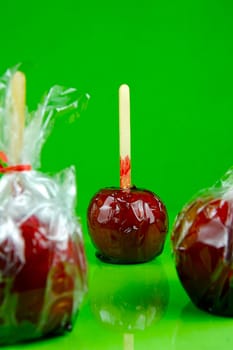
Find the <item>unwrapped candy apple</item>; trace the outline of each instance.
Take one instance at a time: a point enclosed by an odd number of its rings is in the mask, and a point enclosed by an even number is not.
[[[48,127],[56,114],[56,110],[77,108],[77,99],[70,95],[74,93],[73,89],[66,90],[59,87],[52,88],[36,112],[32,116],[27,114],[24,128],[25,110],[24,102],[25,84],[25,79],[22,73],[9,70],[1,80],[0,90],[1,104],[0,115],[2,119],[0,145],[0,195],[0,344],[13,343],[55,334],[59,334],[71,329],[86,290],[86,263],[81,230],[74,211],[76,193],[75,174],[72,167],[51,178],[33,169],[38,165],[40,150],[45,138]]]
[[[129,189],[111,188],[107,188],[100,190],[92,199],[88,211],[88,222],[89,230],[92,240],[98,251],[97,256],[104,260],[111,262],[131,263],[136,262],[142,262],[150,260],[161,253],[163,248],[167,231],[167,215],[165,207],[160,199],[153,192],[133,187]]]
[[[226,316],[233,316],[233,228],[233,169],[230,169],[222,179],[214,186],[207,190],[200,192],[192,202],[185,206],[181,213],[177,216],[172,236],[172,240],[173,248],[178,275],[183,286],[191,299],[196,306],[204,310],[214,314]]]
[[[151,191],[140,189],[131,185],[130,133],[129,87],[123,84],[120,89],[120,187],[105,188],[100,190],[91,200],[88,209],[87,217],[89,233],[93,243],[97,250],[97,256],[104,261],[114,263],[138,263],[145,262],[159,255],[163,249],[168,228],[168,218],[165,206],[157,195]]]

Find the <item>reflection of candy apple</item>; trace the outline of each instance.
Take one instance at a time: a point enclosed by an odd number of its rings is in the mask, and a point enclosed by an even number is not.
[[[156,262],[152,264],[131,266],[125,265],[120,268],[113,265],[109,265],[104,268],[100,266],[94,270],[89,286],[90,303],[92,312],[98,321],[107,326],[126,332],[136,330],[144,330],[161,319],[165,312],[168,303],[169,295],[169,288],[167,279],[162,265]]]
[[[185,289],[193,302],[200,308],[212,313],[227,316],[233,316],[233,305],[232,301],[233,293],[232,283],[233,271],[232,265],[233,243],[232,229],[233,221],[233,206],[231,202],[224,193],[219,195],[216,188],[216,194],[199,198],[186,207],[177,218],[172,237],[173,246],[176,262],[177,271],[180,279]]]
[[[88,227],[91,238],[97,250],[97,256],[106,261],[118,263],[135,263],[148,261],[161,253],[163,248],[168,227],[168,219],[166,209],[164,205],[161,201],[153,192],[136,188],[131,186],[130,136],[129,95],[129,90],[128,86],[124,85],[120,87],[120,188],[106,188],[99,191],[92,199],[88,208]]]

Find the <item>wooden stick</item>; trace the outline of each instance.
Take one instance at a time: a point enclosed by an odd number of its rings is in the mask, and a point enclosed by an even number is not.
[[[131,145],[130,141],[131,137],[130,128],[130,93],[128,85],[125,84],[120,86],[119,91],[119,126],[120,160],[120,188],[126,189],[131,187]]]
[[[124,343],[123,348],[125,350],[134,350],[134,334],[128,333],[124,333],[123,345]]]
[[[12,109],[10,118],[11,118],[10,142],[9,159],[12,164],[16,164],[20,163],[21,159],[20,158],[22,150],[23,142],[23,138],[25,118],[25,104],[26,86],[26,82],[25,75],[21,72],[17,71],[12,77],[11,86],[11,92],[12,104],[11,102]]]

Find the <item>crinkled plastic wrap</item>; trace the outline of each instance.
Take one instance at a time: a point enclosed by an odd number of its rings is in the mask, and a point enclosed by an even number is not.
[[[72,167],[51,178],[35,170],[15,171],[10,171],[1,176],[0,181],[0,344],[10,343],[29,340],[48,335],[59,334],[71,329],[86,290],[86,264],[81,230],[74,211],[76,195],[75,175],[74,168]],[[76,90],[72,89],[67,90],[58,86],[51,89],[38,109],[33,115],[27,114],[22,153],[21,158],[21,164],[31,164],[34,170],[39,164],[39,157],[41,148],[55,117],[62,111],[77,113],[82,109],[88,96],[78,96]],[[8,122],[10,110],[10,93],[9,84],[14,70],[9,70],[0,82],[0,149],[8,156],[9,164],[13,164],[9,150],[9,127]]]
[[[175,223],[172,238],[173,249],[175,257],[177,271],[181,282],[194,304],[200,308],[211,313],[226,316],[233,316],[233,167],[226,174],[216,185],[207,190],[200,192],[193,201],[184,207],[182,211],[178,216]]]

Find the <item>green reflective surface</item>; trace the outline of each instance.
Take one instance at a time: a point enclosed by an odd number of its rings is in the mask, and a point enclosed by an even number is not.
[[[195,349],[230,349],[233,345],[232,329],[233,325],[233,319],[229,319],[210,315],[199,310],[192,305],[182,288],[176,275],[170,251],[170,244],[168,240],[164,253],[160,257],[146,264],[130,265],[116,265],[106,264],[96,259],[94,249],[87,238],[86,247],[89,264],[89,292],[83,304],[72,332],[63,336],[39,341],[32,343],[5,347],[9,350],[33,350],[42,349],[49,350],[62,349],[73,350],[77,349],[84,350],[108,350],[122,349],[126,350],[157,349],[176,350]]]

